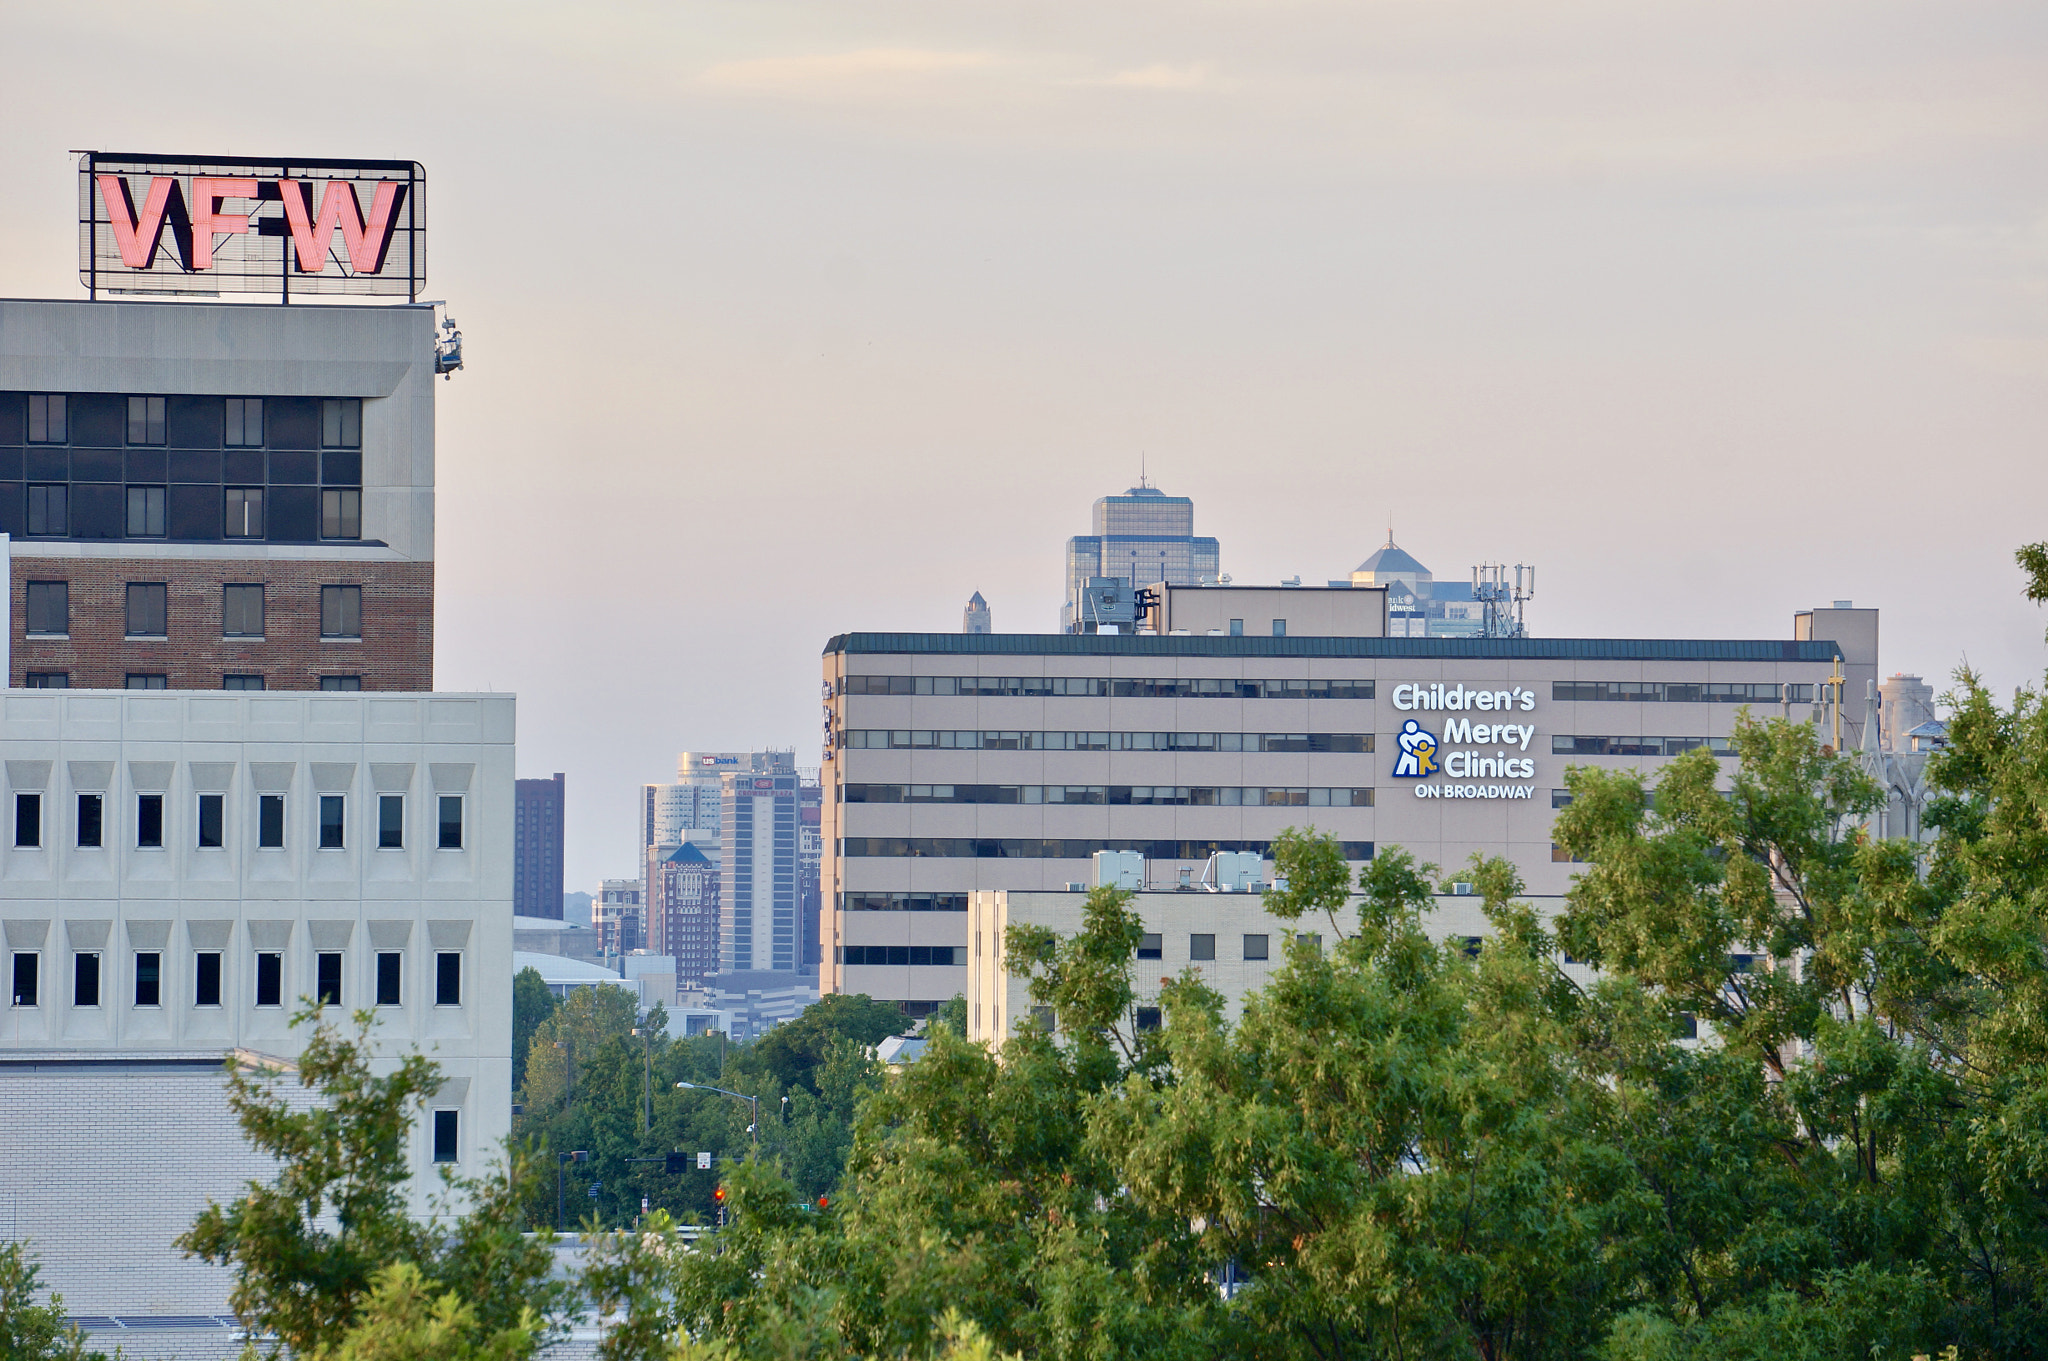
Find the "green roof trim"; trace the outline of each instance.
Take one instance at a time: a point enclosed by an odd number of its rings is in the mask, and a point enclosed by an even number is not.
[[[1496,639],[1461,637],[1403,638],[1037,634],[847,633],[829,639],[824,654],[873,655],[900,654],[943,655],[1368,658],[1769,662],[1827,663],[1841,655],[1833,641],[1650,639]]]

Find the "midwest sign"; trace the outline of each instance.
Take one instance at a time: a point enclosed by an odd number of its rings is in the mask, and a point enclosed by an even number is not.
[[[234,292],[278,293],[284,301],[306,293],[416,297],[425,284],[424,170],[416,162],[315,159],[276,160],[206,159],[86,152],[80,158],[80,277],[91,292],[206,295]]]

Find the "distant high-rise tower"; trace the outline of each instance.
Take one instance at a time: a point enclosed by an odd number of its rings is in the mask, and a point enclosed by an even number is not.
[[[560,920],[563,910],[564,878],[565,774],[557,772],[549,779],[520,779],[515,781],[515,805],[513,914]]]
[[[1192,498],[1170,496],[1144,482],[1120,495],[1104,496],[1093,504],[1093,535],[1071,537],[1067,542],[1065,596],[1061,624],[1062,631],[1075,631],[1081,616],[1080,606],[1092,579],[1112,579],[1132,588],[1162,582],[1178,585],[1195,585],[1219,572],[1220,548],[1217,539],[1194,536]]]
[[[993,632],[991,611],[980,592],[976,591],[972,595],[963,612],[963,625],[962,632],[968,634],[989,634]]]
[[[800,888],[800,784],[791,753],[757,753],[753,771],[724,774],[720,871],[720,952],[723,971],[795,972],[802,957],[801,916],[804,905]]]

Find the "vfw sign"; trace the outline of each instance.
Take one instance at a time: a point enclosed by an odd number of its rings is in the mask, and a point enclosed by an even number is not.
[[[416,297],[425,282],[424,172],[417,162],[383,161],[198,159],[86,152],[80,162],[80,277],[92,292],[218,295],[225,292],[275,292],[283,298],[310,293]]]

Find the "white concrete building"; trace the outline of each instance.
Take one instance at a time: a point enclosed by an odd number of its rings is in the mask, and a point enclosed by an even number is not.
[[[81,691],[0,694],[0,921],[9,994],[0,1014],[0,1141],[11,1169],[0,1197],[0,1224],[40,1252],[46,1280],[75,1315],[223,1314],[229,1274],[181,1259],[171,1244],[211,1198],[231,1198],[244,1180],[272,1175],[241,1138],[223,1097],[222,1057],[290,1063],[307,1041],[289,1020],[304,998],[377,1016],[376,1047],[391,1062],[415,1047],[431,1055],[447,1077],[411,1135],[412,1211],[426,1213],[439,1164],[480,1175],[509,1131],[513,696],[475,694],[135,692]]]

